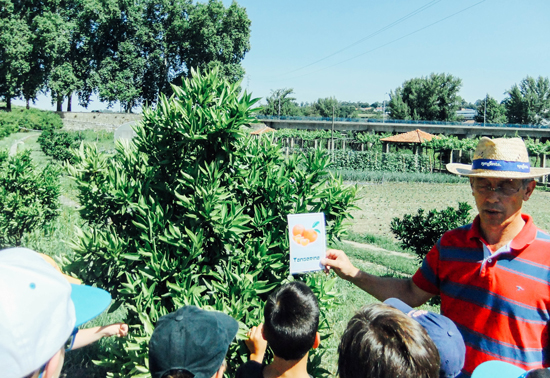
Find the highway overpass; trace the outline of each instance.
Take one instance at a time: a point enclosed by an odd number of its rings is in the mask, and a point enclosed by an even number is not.
[[[497,137],[502,136],[512,136],[517,135],[524,137],[538,138],[544,141],[550,138],[550,127],[546,126],[528,125],[497,125],[489,124],[485,126],[482,124],[475,124],[444,122],[433,122],[411,121],[387,120],[383,121],[370,119],[366,120],[356,119],[335,119],[334,124],[335,131],[357,131],[383,133],[402,133],[418,129],[433,134],[439,134],[452,135],[471,138],[481,136]],[[286,117],[266,116],[258,116],[259,121],[274,129],[331,130],[333,121],[329,118]]]

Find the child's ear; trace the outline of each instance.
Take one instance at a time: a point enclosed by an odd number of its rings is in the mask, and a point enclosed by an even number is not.
[[[317,349],[320,344],[320,335],[318,331],[316,334],[314,343],[312,349]]]

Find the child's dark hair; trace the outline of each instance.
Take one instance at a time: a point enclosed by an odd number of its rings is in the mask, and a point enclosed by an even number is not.
[[[350,320],[340,342],[338,350],[338,375],[342,378],[383,378],[390,377],[413,378],[439,378],[440,359],[438,351],[434,343],[425,330],[420,324],[400,311],[388,305],[378,303],[365,306]]]
[[[274,354],[278,357],[287,360],[300,360],[314,345],[319,323],[319,309],[317,299],[311,289],[303,282],[295,281],[283,286],[268,298],[264,311],[264,335]]]

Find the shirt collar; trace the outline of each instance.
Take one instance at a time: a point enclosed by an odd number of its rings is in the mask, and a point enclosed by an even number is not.
[[[524,226],[518,235],[511,241],[510,246],[512,250],[522,250],[532,243],[536,237],[537,230],[533,222],[532,217],[526,214],[521,214],[522,218],[525,222]],[[481,235],[479,215],[477,215],[474,220],[466,236],[469,241],[475,238],[487,244]]]

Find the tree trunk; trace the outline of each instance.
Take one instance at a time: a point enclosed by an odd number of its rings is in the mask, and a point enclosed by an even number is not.
[[[26,101],[26,109],[30,109],[30,99],[27,98]]]
[[[63,96],[57,95],[56,97],[57,107],[56,111],[58,112],[62,112],[62,110]]]
[[[546,168],[546,154],[542,154],[541,157],[541,166],[542,168]],[[547,176],[545,175],[546,176],[542,176],[542,182],[545,183],[547,182]]]
[[[71,112],[72,110],[72,92],[71,92],[67,94],[67,101],[68,99],[67,108],[67,112]]]
[[[5,100],[6,98],[6,110],[9,112],[11,112],[12,109],[11,104],[11,97],[8,96],[10,95],[6,95]]]

